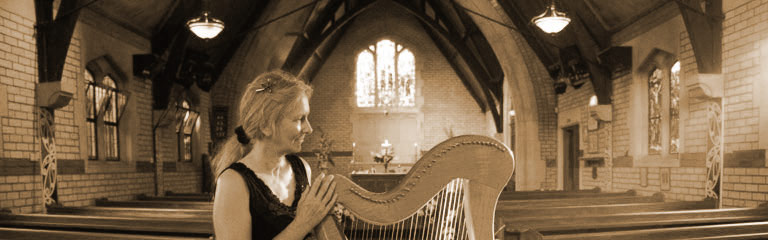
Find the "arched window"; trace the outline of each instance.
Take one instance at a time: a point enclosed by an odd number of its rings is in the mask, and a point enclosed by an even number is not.
[[[648,127],[649,153],[658,153],[662,150],[661,141],[661,116],[662,86],[663,74],[662,70],[658,68],[654,68],[648,79],[648,104],[649,110],[648,119],[649,123]]]
[[[179,161],[192,161],[192,137],[193,129],[197,121],[199,115],[196,111],[192,110],[191,106],[187,100],[183,100],[177,108],[177,112],[178,121],[176,126],[176,130],[178,138]]]
[[[107,160],[114,161],[119,161],[119,142],[118,119],[118,98],[118,87],[116,83],[109,75],[105,75],[102,81],[102,83],[107,93],[107,101],[104,114],[103,113],[104,131],[105,155]]]
[[[669,129],[670,133],[670,140],[669,153],[678,153],[680,145],[679,136],[679,111],[680,89],[680,62],[676,61],[672,67],[670,73],[670,104],[669,108],[670,118],[670,125]]]
[[[356,88],[357,106],[365,108],[378,107],[384,108],[389,107],[415,107],[415,58],[412,52],[401,45],[390,40],[384,39],[370,46],[359,53],[357,57],[356,72]]]
[[[107,55],[89,61],[84,72],[86,84],[85,98],[86,100],[86,125],[88,129],[88,155],[90,160],[97,160],[120,161],[120,146],[119,123],[126,107],[129,94],[120,90],[119,84],[124,83],[126,78],[119,69]]]
[[[86,104],[86,120],[87,136],[88,160],[94,160],[98,159],[97,151],[96,128],[96,114],[97,110],[96,103],[95,84],[93,76],[91,72],[86,69],[84,72],[84,76],[86,84],[86,90],[85,88],[86,98],[85,102]]]

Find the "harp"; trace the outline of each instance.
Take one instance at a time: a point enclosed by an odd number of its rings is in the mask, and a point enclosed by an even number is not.
[[[337,198],[337,208],[314,229],[317,238],[323,240],[360,239],[467,239],[486,240],[494,238],[494,213],[498,197],[513,174],[515,164],[512,152],[501,142],[485,136],[466,135],[451,138],[437,145],[418,160],[397,186],[388,192],[378,193],[367,191],[344,176],[335,176]]]

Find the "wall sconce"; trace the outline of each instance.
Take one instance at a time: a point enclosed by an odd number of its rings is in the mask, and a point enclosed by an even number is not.
[[[588,123],[588,130],[596,130],[598,127],[598,122],[601,121],[608,122],[612,121],[612,109],[610,104],[598,104],[596,95],[593,95],[590,99],[588,107],[588,111],[590,116]]]

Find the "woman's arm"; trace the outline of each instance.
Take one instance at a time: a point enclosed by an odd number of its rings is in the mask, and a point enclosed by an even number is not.
[[[236,172],[232,170],[225,170],[218,179],[213,207],[213,222],[216,239],[222,240],[233,239],[251,239],[251,218],[249,208],[249,196],[246,184],[242,177]]]

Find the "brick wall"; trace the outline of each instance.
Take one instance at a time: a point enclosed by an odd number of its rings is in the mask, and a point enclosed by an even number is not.
[[[741,206],[742,207],[755,207],[761,203],[766,202],[766,198],[768,193],[768,185],[765,178],[768,177],[768,168],[726,168],[724,174],[723,194],[724,196],[723,205],[731,207]]]
[[[68,105],[55,111],[55,128],[58,165],[58,190],[59,202],[66,206],[78,206],[91,205],[96,198],[107,197],[111,199],[132,199],[138,194],[154,194],[154,180],[150,162],[152,158],[151,80],[133,77],[129,74],[120,87],[131,94],[126,112],[120,123],[121,162],[86,161],[85,133],[84,98],[82,73],[85,63],[104,55],[111,56],[122,71],[130,73],[132,55],[149,52],[149,41],[86,9],[81,14],[66,57],[62,79],[62,85],[72,88],[73,98]],[[39,165],[40,159],[40,139],[37,133],[35,117],[35,88],[37,83],[36,40],[33,35],[34,17],[31,10],[25,15],[16,14],[18,9],[35,9],[32,2],[14,2],[15,5],[0,6],[0,83],[0,155],[0,207],[19,213],[42,212],[42,188]],[[200,164],[191,164],[167,176],[168,182],[160,186],[176,191],[200,192]],[[199,110],[201,114],[197,137],[200,139],[196,149],[204,149],[207,153],[207,139],[209,139],[208,112],[210,100],[206,93],[201,93]]]
[[[61,175],[58,176],[59,192],[59,201],[65,206],[86,206],[93,205],[95,199],[102,198],[107,198],[111,200],[129,200],[134,199],[136,195],[143,194],[152,195],[154,182],[151,173],[122,172],[124,173],[112,173]]]
[[[765,178],[768,173],[766,168],[765,145],[759,139],[768,129],[761,128],[760,121],[766,121],[765,116],[760,116],[768,106],[759,87],[761,81],[766,81],[765,77],[768,72],[764,69],[767,63],[764,54],[768,48],[764,43],[768,37],[768,24],[765,20],[768,16],[768,1],[746,1],[742,4],[726,10],[723,25],[723,61],[725,124],[725,163],[723,184],[724,206],[744,206],[751,207],[766,201],[766,193],[768,189]],[[757,154],[743,154],[751,152]]]
[[[34,91],[37,80],[36,48],[33,28],[34,22],[34,16],[21,16],[0,7],[0,28],[3,38],[0,42],[0,50],[2,54],[0,61],[0,83],[6,92],[0,98],[4,98],[4,111],[0,112],[0,124],[2,128],[2,145],[0,149],[2,158],[29,159],[38,159],[39,146],[33,136],[35,136],[34,120],[36,116],[34,113],[35,95]],[[62,78],[72,78],[70,71],[72,67],[67,64]],[[62,123],[66,116],[67,108],[62,111],[57,111],[56,115],[64,115],[61,121],[57,119],[57,124]],[[68,63],[71,63],[70,58],[75,48],[73,47],[68,55]],[[57,128],[57,136],[63,130],[69,130],[65,128]],[[72,151],[65,148],[64,154]]]

